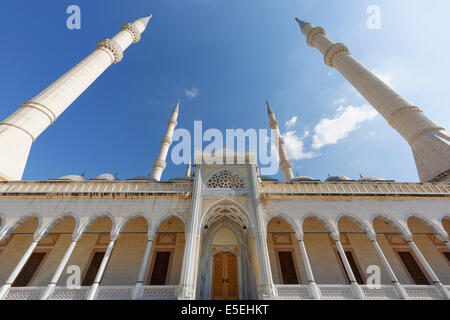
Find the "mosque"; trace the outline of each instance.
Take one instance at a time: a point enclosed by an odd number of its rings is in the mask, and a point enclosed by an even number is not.
[[[322,181],[304,176],[294,176],[273,109],[267,104],[270,126],[279,140],[279,159],[285,182],[261,175],[253,151],[241,153],[219,150],[213,154],[196,150],[194,165],[188,167],[185,176],[161,181],[180,108],[179,103],[171,115],[152,174],[120,180],[113,174],[101,174],[91,179],[78,175],[70,175],[46,181],[22,181],[22,176],[32,144],[106,69],[122,60],[124,52],[129,46],[139,42],[152,16],[122,25],[121,31],[112,38],[101,40],[90,55],[35,97],[26,102],[0,124],[0,299],[9,300],[214,299],[425,299],[450,300],[450,133],[430,120],[421,109],[410,104],[353,57],[345,44],[333,42],[321,27],[296,19],[308,45],[320,51],[327,65],[338,70],[411,146],[421,182],[400,183],[376,177],[362,177],[357,181],[341,175],[333,175]],[[218,157],[228,161],[210,162]]]

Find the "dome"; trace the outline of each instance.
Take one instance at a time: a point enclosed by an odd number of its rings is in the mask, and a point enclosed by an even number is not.
[[[307,181],[313,182],[317,182],[321,180],[316,179],[306,176],[298,176],[289,181],[292,182],[309,182]]]
[[[329,175],[325,182],[331,182],[348,181],[355,181],[343,175]]]
[[[261,180],[264,181],[272,181],[276,182],[280,181],[270,176],[263,176],[265,175],[261,176]]]
[[[127,179],[125,180],[130,181],[135,181],[133,180],[140,181],[145,181],[154,182],[158,182],[158,181],[150,176],[138,176],[133,178]]]
[[[360,176],[362,177],[357,181],[362,182],[375,182],[379,181],[382,182],[391,181],[391,182],[394,180],[387,180],[383,178],[372,176],[364,177]]]
[[[68,180],[76,182],[85,181],[87,180],[81,175],[68,175],[61,177],[54,180]]]
[[[120,180],[118,179],[117,179],[115,175],[108,173],[104,173],[106,174],[102,174],[93,179],[90,180],[102,180],[113,181]]]

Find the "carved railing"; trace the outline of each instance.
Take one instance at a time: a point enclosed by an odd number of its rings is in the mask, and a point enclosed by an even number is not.
[[[275,286],[277,293],[277,298],[280,299],[313,299],[308,285],[275,285]]]
[[[143,286],[140,294],[136,299],[149,300],[176,300],[179,286],[173,285],[169,286]],[[100,286],[95,300],[128,300],[132,299],[135,286]],[[436,286],[430,285],[403,285],[409,299],[426,300],[439,300],[444,299]],[[277,295],[277,299],[292,299],[296,300],[309,299],[313,299],[310,289],[308,285],[275,285]],[[318,285],[322,299],[330,299],[334,300],[339,299],[357,299],[350,285]],[[367,285],[360,285],[365,298],[369,300],[375,299],[392,300],[401,298],[393,285],[382,285],[378,288]],[[9,290],[5,300],[39,300],[47,287],[14,287]],[[70,289],[66,287],[56,287],[49,300],[85,300],[91,287],[81,287],[77,289]],[[450,292],[450,286],[446,284],[445,288]]]
[[[10,288],[6,297],[5,300],[39,300],[41,296],[46,288],[47,287],[14,287]]]
[[[141,295],[137,298],[139,299],[150,300],[173,300],[177,299],[178,291],[178,286],[174,285],[170,286],[151,286],[147,285],[149,286],[143,286],[142,288]]]
[[[356,299],[356,297],[353,292],[352,287],[349,285],[318,285],[321,295],[322,299]]]
[[[56,287],[53,293],[50,297],[49,300],[86,300],[87,296],[88,293],[91,288],[90,286],[84,286],[86,287],[81,287],[77,289],[73,289],[65,287]]]
[[[332,183],[323,182],[315,183],[295,183],[265,182],[261,184],[261,193],[265,194],[274,195],[278,194],[283,195],[293,194],[306,195],[322,194],[329,195],[341,195],[345,194],[350,195],[399,195],[422,196],[450,196],[450,183],[364,183],[354,182]]]
[[[381,285],[378,287],[370,285],[360,285],[361,288],[366,299],[401,299],[401,297],[398,293],[394,285]]]
[[[132,297],[135,286],[100,286],[97,294],[94,300],[128,300],[132,299]]]
[[[443,299],[442,295],[441,294],[436,286],[424,285],[403,285],[404,288],[408,295],[409,300],[410,299],[427,300],[438,300]]]
[[[139,182],[117,181],[113,182],[87,181],[86,182],[50,181],[35,182],[29,181],[14,181],[10,182],[0,182],[0,194],[73,194],[106,194],[110,193],[115,194],[184,194],[192,191],[192,183],[188,183],[162,182],[158,183],[154,182]]]

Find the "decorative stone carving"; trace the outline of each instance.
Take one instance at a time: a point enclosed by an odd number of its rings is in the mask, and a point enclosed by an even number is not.
[[[125,23],[120,30],[127,31],[133,36],[133,43],[135,43],[139,42],[141,38],[141,34],[139,31],[139,30],[134,24],[130,23]]]
[[[340,43],[336,43],[328,48],[324,55],[324,60],[327,65],[331,67],[335,67],[333,61],[336,56],[341,53],[345,53],[350,54],[349,50],[344,44]]]
[[[314,41],[316,37],[320,34],[326,35],[324,34],[326,34],[325,30],[321,27],[317,27],[313,29],[308,33],[307,38],[307,44],[313,47],[314,47]]]
[[[215,173],[207,180],[206,185],[207,188],[217,188],[221,189],[224,188],[239,189],[243,189],[247,188],[247,184],[244,178],[235,170],[229,168],[225,168]]]
[[[103,39],[97,44],[97,49],[102,50],[108,53],[110,56],[113,62],[111,63],[116,64],[119,62],[123,59],[123,51],[119,44],[117,44],[114,40],[110,39]]]
[[[166,162],[161,160],[155,160],[153,164],[153,168],[161,167],[164,170],[166,166]]]

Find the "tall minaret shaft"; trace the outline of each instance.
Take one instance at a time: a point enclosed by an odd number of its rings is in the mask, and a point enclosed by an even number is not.
[[[324,61],[328,66],[336,68],[371,105],[387,120],[389,124],[401,134],[411,146],[415,160],[418,173],[421,181],[450,181],[450,133],[430,120],[418,107],[414,106],[393,90],[353,57],[346,46],[341,43],[334,43],[326,34],[323,28],[314,26],[307,22],[296,19],[310,46],[315,47],[324,55]]]
[[[101,74],[113,64],[120,62],[123,57],[123,52],[133,43],[137,43],[145,30],[152,15],[123,25],[121,31],[111,39],[104,39],[99,42],[95,50],[87,57],[34,98],[23,104],[17,111],[0,123],[0,180],[21,180],[32,144],[43,131],[54,122]]]
[[[288,158],[284,140],[281,135],[279,129],[279,125],[273,112],[270,106],[268,101],[266,101],[268,112],[269,119],[271,128],[274,135],[275,141],[278,141],[278,149],[280,161],[280,169],[282,170],[285,180],[288,181],[292,180],[294,177],[292,169],[292,164]]]
[[[177,124],[177,120],[179,111],[180,100],[178,102],[172,113],[171,117],[168,121],[168,126],[164,137],[162,138],[161,147],[157,160],[153,164],[153,171],[152,176],[155,180],[160,181],[163,172],[166,166],[166,158],[170,147],[172,143],[172,141],[174,130]]]

